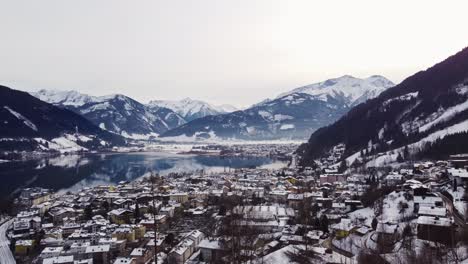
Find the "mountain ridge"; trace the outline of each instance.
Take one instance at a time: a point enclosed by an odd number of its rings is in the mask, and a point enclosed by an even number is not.
[[[261,139],[277,139],[281,138],[298,139],[307,137],[315,130],[336,120],[348,111],[359,100],[365,100],[377,95],[385,89],[393,85],[388,79],[378,76],[369,78],[384,80],[380,84],[370,85],[368,80],[345,75],[345,76],[310,85],[297,88],[282,94],[274,99],[267,99],[244,110],[234,112],[216,116],[208,116],[194,120],[174,129],[165,132],[161,137],[194,139],[199,138],[215,138]],[[351,92],[345,93],[346,84],[356,86],[361,93],[357,94],[354,90],[350,89]],[[322,89],[332,87],[324,92],[316,92],[318,88]],[[338,85],[341,90],[336,89]]]
[[[38,150],[77,151],[91,149],[108,148],[114,145],[125,145],[125,140],[117,135],[104,131],[82,116],[75,113],[69,110],[60,108],[34,97],[28,93],[12,89],[5,86],[0,86],[0,120],[2,120],[0,127],[0,149],[5,150]]]
[[[326,154],[334,146],[343,143],[346,147],[345,156],[350,163],[354,161],[361,156],[361,151],[368,156],[374,155],[374,161],[368,165],[379,165],[395,161],[399,155],[403,152],[402,148],[409,148],[410,155],[422,155],[431,149],[431,145],[435,144],[444,145],[444,138],[457,134],[464,134],[468,129],[464,122],[468,119],[468,81],[468,47],[461,51],[425,70],[420,71],[409,77],[399,84],[383,92],[377,97],[355,107],[335,123],[320,129],[313,133],[306,144],[299,148],[298,153],[302,158],[302,165],[312,164],[314,159]],[[447,111],[452,114],[443,116]]]
[[[158,107],[149,108],[143,104],[127,96],[120,94],[116,94],[101,96],[92,96],[75,91],[41,90],[32,94],[40,99],[70,110],[82,115],[101,128],[128,138],[139,139],[148,139],[156,136],[168,130],[185,123],[185,120],[177,114],[169,109]]]
[[[164,107],[170,109],[178,114],[183,117],[186,121],[190,121],[207,116],[212,115],[217,115],[237,111],[237,108],[231,105],[225,105],[215,106],[206,102],[199,100],[194,100],[188,97],[181,100],[152,100],[147,104],[150,108],[157,107]]]

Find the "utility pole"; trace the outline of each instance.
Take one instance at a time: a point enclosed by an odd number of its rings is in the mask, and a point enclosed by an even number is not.
[[[153,215],[153,219],[154,239],[154,252],[155,264],[158,264],[157,240],[158,234],[157,236],[158,230],[158,226],[156,216],[157,216],[156,209],[156,202],[155,191],[156,177],[153,172],[152,170],[151,172],[150,178],[151,186],[151,190],[153,206],[153,211],[152,209]]]

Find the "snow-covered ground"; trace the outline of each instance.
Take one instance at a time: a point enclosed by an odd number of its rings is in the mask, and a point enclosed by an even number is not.
[[[217,137],[212,130],[209,138],[201,138],[196,136],[198,135],[190,136],[182,135],[173,137],[169,137],[159,138],[156,140],[163,142],[189,143],[203,143],[212,144],[229,145],[246,144],[244,145],[257,144],[261,144],[265,145],[270,144],[301,144],[306,142],[306,140],[276,139],[278,140],[247,140],[232,138],[226,139]]]
[[[35,141],[39,143],[39,147],[43,150],[48,151],[46,150],[51,150],[58,151],[62,153],[67,153],[83,151],[87,151],[88,149],[81,146],[76,142],[80,141],[85,142],[92,140],[90,137],[83,135],[78,135],[78,136],[70,134],[65,134],[60,137],[54,138],[49,141],[45,139],[41,138],[34,138]]]
[[[407,217],[413,214],[414,207],[414,203],[412,200],[408,201],[404,196],[404,192],[398,192],[398,193],[394,191],[385,197],[383,204],[383,211],[381,216],[378,216],[378,220],[382,222],[392,222],[399,223],[405,217]],[[404,205],[406,203],[408,207],[405,209],[401,209],[400,205]]]

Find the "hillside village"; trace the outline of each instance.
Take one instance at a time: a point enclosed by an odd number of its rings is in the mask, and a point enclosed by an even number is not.
[[[24,189],[15,201],[15,216],[4,218],[1,230],[10,241],[10,247],[18,262],[78,264],[103,263],[107,264],[178,263],[397,263],[459,263],[468,260],[468,227],[466,223],[466,200],[465,187],[468,176],[468,155],[453,156],[448,160],[414,162],[407,161],[393,167],[371,168],[356,165],[349,169],[345,164],[335,165],[343,149],[337,146],[328,157],[317,161],[317,167],[295,167],[276,169],[241,169],[219,173],[176,173],[163,177],[154,173],[133,182],[121,182],[117,185],[86,188],[74,193],[55,193],[50,190],[35,188]]]

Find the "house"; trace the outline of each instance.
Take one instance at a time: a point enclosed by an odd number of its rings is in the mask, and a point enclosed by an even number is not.
[[[92,246],[90,242],[85,242],[83,243],[72,243],[72,245],[70,245],[70,249],[65,253],[70,254],[71,254],[76,257],[76,258],[81,259],[86,257],[86,249],[88,246]]]
[[[114,231],[111,236],[113,237],[111,238],[115,238],[118,240],[125,240],[129,242],[131,242],[135,241],[136,237],[135,234],[135,230],[128,226],[123,226],[114,230]]]
[[[74,256],[56,256],[58,257],[54,257],[43,259],[43,264],[75,264],[74,260]]]
[[[18,234],[24,234],[29,233],[31,225],[31,222],[27,219],[17,219],[13,224],[13,231],[15,235]]]
[[[145,236],[146,238],[150,237],[151,238],[145,246],[145,248],[152,250],[154,250],[155,247],[154,232],[150,232],[153,234],[148,234],[148,232]],[[161,249],[164,244],[166,237],[165,235],[158,234],[156,247],[157,247],[158,250]]]
[[[136,240],[143,238],[146,232],[146,227],[142,225],[132,225],[132,228],[135,234],[135,239],[138,239]]]
[[[41,253],[40,256],[42,259],[57,257],[62,253],[63,249],[63,247],[45,247]]]
[[[109,212],[108,215],[112,223],[119,224],[129,224],[134,214],[133,212],[127,209],[119,208],[117,209],[115,209]]]
[[[173,217],[175,212],[175,208],[172,206],[165,206],[160,209],[160,214],[165,215],[168,217]]]
[[[276,205],[270,206],[237,206],[233,209],[233,213],[240,215],[243,215],[243,220],[238,223],[240,225],[253,226],[260,230],[264,232],[271,232],[280,229],[285,226],[287,222],[290,218],[294,217],[294,210],[291,208],[286,208]]]
[[[333,184],[337,182],[345,182],[346,180],[346,178],[344,174],[332,173],[328,174],[326,174],[320,175],[320,185],[327,183]]]
[[[404,179],[403,176],[403,175],[393,173],[388,175],[384,178],[385,181],[388,186],[395,186],[402,183]]]
[[[457,181],[457,184],[461,185],[467,182],[468,182],[468,171],[465,169],[459,169],[451,168],[447,170],[447,172],[450,178]]]
[[[288,234],[283,234],[280,238],[280,242],[290,244],[304,244],[304,238],[303,236]]]
[[[62,223],[65,218],[70,218],[75,217],[76,213],[74,209],[73,208],[65,207],[53,207],[55,208],[51,208],[48,213],[52,217],[53,221],[55,224]]]
[[[118,257],[114,262],[113,264],[136,264],[136,260],[132,258]]]
[[[44,191],[45,192],[36,193],[32,193],[30,196],[31,201],[32,205],[37,205],[41,204],[50,200],[51,196],[52,195],[48,192]]]
[[[307,235],[306,233],[306,238],[309,242],[309,244],[314,244],[319,242],[321,236],[324,234],[323,231],[319,230],[310,230],[312,231],[308,231]]]
[[[154,219],[152,218],[148,219],[142,219],[139,223],[140,225],[145,226],[146,230],[154,230]],[[165,215],[156,215],[156,224],[157,224],[159,228],[160,226],[165,224],[167,219],[167,216]]]
[[[424,216],[419,216],[417,223],[418,224],[417,229],[417,237],[421,239],[448,244],[452,243],[454,234],[454,228],[450,219],[442,217]]]
[[[18,240],[20,241],[16,241],[15,248],[15,254],[20,255],[29,255],[32,250],[34,249],[35,245],[35,244],[34,240]]]
[[[304,194],[289,194],[287,198],[288,204],[291,207],[297,209],[299,208],[301,204],[304,199]]]
[[[399,225],[394,223],[388,222],[378,222],[376,230],[376,233],[379,234],[379,239],[382,239],[382,241],[393,241],[397,238],[398,232],[397,233]]]
[[[223,249],[222,242],[219,240],[214,240],[204,239],[200,242],[199,246],[200,252],[200,257],[202,261],[209,263],[214,262],[218,259],[223,256]]]
[[[188,194],[189,193],[170,193],[169,196],[169,200],[175,201],[179,203],[183,203],[187,202],[189,197]]]
[[[347,211],[347,207],[345,203],[332,203],[332,209],[335,209],[333,210],[341,212],[343,213]]]
[[[154,250],[149,249],[145,248],[137,248],[133,249],[130,255],[135,261],[136,264],[143,264],[147,263],[152,259],[154,254]]]
[[[432,194],[428,194],[427,196],[414,196],[414,212],[417,213],[418,213],[420,207],[430,207],[428,208],[435,207],[443,207],[444,205],[444,203],[441,197],[436,196]]]
[[[351,220],[346,218],[342,218],[340,222],[331,226],[331,229],[335,231],[335,233],[338,238],[342,238],[348,236],[354,228],[354,226],[351,222]]]
[[[194,251],[194,241],[190,239],[187,238],[182,241],[177,245],[169,252],[168,257],[169,263],[180,264],[182,264],[186,262],[190,257]]]
[[[447,213],[447,211],[445,207],[433,207],[435,206],[430,207],[422,206],[423,207],[419,207],[418,214],[420,216],[427,216],[442,217],[446,217]]]
[[[190,239],[194,241],[194,247],[197,248],[200,243],[203,239],[204,238],[204,234],[200,231],[199,230],[195,230],[193,231],[192,231],[186,236]]]
[[[89,246],[87,247],[85,252],[88,258],[92,258],[93,259],[93,263],[99,263],[106,264],[110,263],[109,257],[110,247],[109,245],[97,245],[93,246]]]
[[[272,201],[274,202],[281,203],[285,203],[287,200],[288,192],[284,190],[272,190],[272,191],[268,193],[267,198]]]
[[[345,200],[345,204],[348,210],[353,211],[357,209],[363,208],[364,207],[361,201],[359,200]]]

